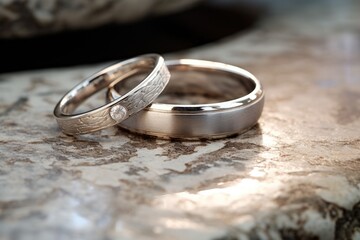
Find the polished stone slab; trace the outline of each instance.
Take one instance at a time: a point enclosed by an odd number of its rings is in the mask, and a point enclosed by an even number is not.
[[[222,61],[240,66],[254,73],[262,82],[266,90],[266,102],[263,114],[257,126],[242,135],[221,140],[192,142],[167,141],[139,136],[114,128],[76,138],[66,136],[60,133],[52,116],[53,107],[63,94],[82,79],[105,65],[79,67],[8,74],[0,76],[0,239],[217,239],[360,239],[360,26],[359,3],[355,1],[320,1],[316,3],[308,3],[287,13],[274,15],[252,30],[210,45],[180,53],[174,53],[166,58],[185,57]]]
[[[88,29],[114,23],[127,23],[151,16],[163,14],[169,14],[190,7],[200,0],[184,0],[180,1],[158,0],[149,0],[145,1],[133,0],[78,0],[74,1],[70,0],[27,0],[23,1],[13,0],[4,0],[0,2],[0,38],[9,38],[30,37],[58,32],[62,32],[71,30]]]

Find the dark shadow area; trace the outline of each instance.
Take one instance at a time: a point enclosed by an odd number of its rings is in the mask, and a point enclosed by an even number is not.
[[[147,18],[142,21],[126,24],[111,24],[94,29],[71,31],[29,38],[15,39],[0,39],[0,50],[1,56],[0,73],[24,70],[70,66],[82,64],[89,64],[107,61],[115,61],[145,53],[158,53],[162,54],[170,52],[179,51],[216,41],[227,36],[246,30],[254,25],[264,13],[264,9],[258,6],[241,4],[235,6],[225,6],[213,5],[204,3],[185,11],[165,16]]]

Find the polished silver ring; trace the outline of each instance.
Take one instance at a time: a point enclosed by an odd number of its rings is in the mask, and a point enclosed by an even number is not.
[[[119,126],[132,132],[163,138],[198,139],[212,139],[225,137],[244,132],[256,124],[261,115],[264,103],[264,92],[260,81],[253,75],[247,71],[238,67],[221,63],[201,60],[185,59],[166,61],[166,64],[170,71],[174,70],[183,71],[204,71],[210,74],[215,72],[231,76],[239,80],[243,86],[247,89],[247,95],[231,100],[217,103],[186,105],[178,104],[153,103],[141,111],[119,124]],[[117,99],[121,96],[114,87],[108,89],[107,100],[110,101]]]
[[[170,74],[161,56],[156,54],[143,55],[115,64],[96,73],[83,81],[63,96],[54,109],[54,115],[61,130],[66,134],[71,135],[84,134],[100,130],[117,124],[146,107],[161,93],[167,84],[170,77]],[[78,106],[88,98],[97,92],[136,73],[144,69],[151,69],[150,73],[134,88],[119,98],[104,105],[89,111],[77,114],[72,114]]]

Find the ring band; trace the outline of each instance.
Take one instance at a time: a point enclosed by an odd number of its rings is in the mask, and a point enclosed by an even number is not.
[[[161,56],[156,54],[143,55],[115,64],[96,73],[77,85],[71,90],[59,101],[54,110],[54,115],[61,130],[66,134],[71,135],[83,134],[97,131],[115,125],[149,105],[163,90],[167,84],[170,77],[170,74]],[[97,92],[136,73],[141,70],[150,68],[153,70],[139,84],[130,91],[121,97],[102,106],[86,112],[77,114],[72,114],[79,105],[85,100]]]
[[[247,87],[249,93],[236,99],[217,103],[188,105],[176,104],[153,103],[130,118],[120,123],[119,126],[133,132],[164,138],[197,139],[203,138],[208,139],[220,138],[229,136],[246,131],[256,124],[261,115],[264,103],[264,93],[260,81],[253,75],[247,71],[238,67],[221,63],[208,61],[187,59],[165,61],[169,70],[194,71],[216,72],[234,77],[240,81],[243,86]],[[107,97],[108,102],[121,96],[113,86],[108,90]]]

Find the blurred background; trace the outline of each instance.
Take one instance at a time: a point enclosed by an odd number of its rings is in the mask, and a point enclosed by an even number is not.
[[[265,16],[269,14],[276,14],[281,9],[288,8],[291,4],[284,1],[247,0],[106,0],[2,0],[0,4],[0,73],[46,68],[61,67],[120,60],[141,54],[154,52],[162,54],[171,52],[180,51],[213,42],[226,37],[252,28]]]

